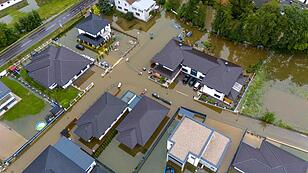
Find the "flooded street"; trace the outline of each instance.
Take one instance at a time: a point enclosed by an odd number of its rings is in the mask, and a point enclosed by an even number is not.
[[[139,38],[141,41],[148,42],[155,42],[156,46],[147,53],[159,51],[171,38],[176,36],[181,32],[182,28],[193,32],[192,37],[188,38],[188,43],[193,44],[197,41],[203,41],[207,40],[213,45],[213,54],[217,57],[223,58],[242,66],[246,69],[251,65],[255,64],[262,59],[269,59],[268,63],[264,66],[268,69],[267,80],[265,83],[263,96],[261,99],[263,104],[262,107],[263,112],[268,111],[275,112],[277,121],[281,120],[291,126],[302,131],[308,131],[308,118],[307,114],[308,110],[308,76],[304,74],[308,74],[308,55],[303,54],[295,55],[291,55],[270,52],[263,49],[259,49],[248,45],[238,44],[228,41],[213,34],[205,33],[200,31],[195,28],[183,24],[172,14],[163,12],[157,18],[157,16],[148,23],[141,23],[139,22],[137,26],[132,26],[130,31],[127,27],[121,28],[124,30]],[[144,66],[148,67],[150,64],[148,56],[143,63],[139,58],[137,62],[133,57],[130,61],[136,71]],[[210,7],[207,13],[206,29],[209,31],[211,30],[210,24],[213,19],[213,11]],[[141,47],[135,56],[140,56],[140,54],[146,55]],[[149,37],[150,33],[154,33],[154,39],[150,41]],[[155,35],[160,34],[160,39],[156,41],[155,36]],[[144,31],[138,29],[147,28]],[[139,31],[143,34],[138,34]],[[180,29],[177,25],[181,26]],[[143,45],[146,46],[147,42]],[[117,24],[119,24],[117,19]]]

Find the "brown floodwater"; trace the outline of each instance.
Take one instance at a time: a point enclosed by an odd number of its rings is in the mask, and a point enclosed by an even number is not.
[[[158,42],[157,47],[153,47],[153,51],[159,51],[167,40],[166,40],[178,35],[182,30],[192,31],[192,37],[187,39],[188,44],[193,44],[198,41],[202,41],[209,40],[213,47],[213,54],[217,57],[223,58],[242,66],[245,68],[256,63],[262,59],[268,59],[266,66],[269,70],[267,75],[268,79],[264,87],[264,94],[262,98],[263,102],[263,111],[272,111],[276,113],[278,121],[279,119],[300,130],[308,131],[308,54],[290,54],[276,53],[248,45],[234,43],[210,33],[202,32],[196,28],[185,24],[179,20],[175,18],[174,14],[162,12],[147,23],[135,21],[127,23],[121,18],[114,18],[114,21],[124,30],[130,32],[135,32],[139,31],[145,33],[147,38],[152,32],[154,35],[159,34],[165,35],[165,39],[155,41]],[[207,31],[211,31],[211,26],[214,16],[214,10],[209,7],[207,11],[206,23],[205,25]],[[139,67],[140,62],[135,62],[134,64]],[[138,37],[142,39],[142,36]],[[143,52],[137,52],[141,54]]]

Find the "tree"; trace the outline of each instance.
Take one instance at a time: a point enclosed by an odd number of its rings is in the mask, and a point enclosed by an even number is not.
[[[165,4],[165,7],[167,11],[170,11],[171,9],[177,11],[181,5],[181,4],[180,0],[167,0]]]
[[[99,6],[96,4],[97,5],[93,5],[91,8],[91,12],[94,14],[99,16],[101,13]]]
[[[18,39],[18,36],[15,30],[13,29],[15,28],[10,27],[6,24],[2,23],[0,23],[0,47],[5,47],[12,43]]]
[[[262,115],[261,120],[265,122],[265,123],[272,124],[274,123],[276,119],[275,114],[276,113],[270,112],[265,112],[263,116]]]
[[[130,21],[134,19],[133,13],[131,12],[127,12],[124,17],[126,18],[124,19],[128,19],[126,20]]]
[[[227,36],[229,35],[230,31],[230,26],[232,21],[231,6],[229,5],[223,6],[225,5],[219,5],[217,8],[216,16],[214,21],[212,25],[213,29],[213,31],[217,33],[218,35]]]
[[[29,32],[36,28],[42,24],[42,20],[38,13],[36,11],[32,11],[25,16],[20,18],[14,25],[16,29],[19,33]]]
[[[164,0],[158,0],[158,4],[163,5],[164,5],[166,1]]]
[[[204,27],[204,25],[206,14],[206,10],[202,4],[200,4],[200,0],[189,0],[188,2],[182,5],[178,11],[178,16],[183,19],[184,19],[189,22],[193,22],[191,23],[195,26]]]
[[[107,15],[111,15],[112,14],[114,9],[112,5],[109,0],[99,0],[98,4],[97,4],[101,12],[101,14]]]
[[[254,4],[253,6],[252,0],[230,0],[231,8],[232,8],[231,12],[232,10],[232,15],[234,19],[240,19],[244,17],[253,12]]]

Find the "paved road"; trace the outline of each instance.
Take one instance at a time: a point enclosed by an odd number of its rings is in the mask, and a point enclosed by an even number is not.
[[[62,25],[70,20],[83,9],[89,7],[96,0],[81,0],[83,1],[73,7],[50,22],[48,23],[42,28],[36,32],[30,35],[26,38],[19,42],[2,54],[0,58],[0,65],[2,65],[6,62],[13,58],[15,56],[21,53],[36,43],[41,40],[46,36],[53,32],[62,26]]]

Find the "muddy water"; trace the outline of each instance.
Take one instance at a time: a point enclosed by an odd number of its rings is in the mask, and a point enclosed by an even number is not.
[[[193,44],[197,41],[209,40],[213,46],[213,53],[216,57],[220,57],[229,60],[246,68],[250,65],[257,63],[261,59],[266,58],[270,59],[266,66],[270,69],[268,75],[268,81],[266,81],[265,92],[263,98],[263,110],[266,111],[266,110],[275,112],[278,120],[281,120],[294,127],[300,130],[308,131],[308,65],[308,54],[291,55],[274,53],[261,49],[246,45],[233,43],[217,36],[216,35],[202,32],[193,27],[187,26],[175,18],[173,14],[162,12],[162,14],[154,18],[152,22],[139,24],[127,32],[137,32],[139,27],[144,34],[143,36],[138,37],[144,41],[151,41],[147,38],[150,33],[165,35],[165,39],[155,40],[155,35],[153,41],[157,42],[157,46],[153,47],[153,51],[159,51],[169,39],[180,33],[182,29],[194,32],[193,33],[192,37],[188,39],[189,44]],[[213,19],[213,10],[209,7],[207,14],[206,28],[209,32],[211,29],[211,23]],[[139,59],[139,62],[133,62],[139,69],[144,65],[149,65],[145,62],[141,63]],[[141,28],[145,28],[147,29],[142,31]],[[137,54],[142,54],[142,52],[138,52]],[[123,30],[127,30],[124,26]]]

